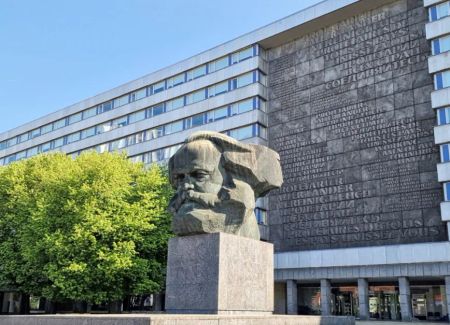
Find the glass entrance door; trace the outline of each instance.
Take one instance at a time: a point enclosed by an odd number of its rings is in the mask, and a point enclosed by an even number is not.
[[[369,294],[369,305],[370,317],[374,319],[385,320],[400,320],[400,311],[398,290],[394,287],[386,286],[379,286],[377,287],[371,287]]]

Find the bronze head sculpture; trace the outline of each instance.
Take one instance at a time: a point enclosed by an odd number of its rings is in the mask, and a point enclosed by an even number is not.
[[[264,146],[249,144],[245,144],[223,134],[215,132],[201,131],[191,135],[169,161],[169,173],[171,184],[177,191],[168,206],[173,215],[172,228],[175,234],[182,236],[206,233],[224,232],[256,239],[260,238],[259,231],[254,212],[256,198],[264,196],[271,190],[280,187],[283,182],[279,156],[276,152]]]

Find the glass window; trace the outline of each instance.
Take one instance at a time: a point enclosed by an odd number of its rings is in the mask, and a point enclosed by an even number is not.
[[[139,100],[146,97],[146,89],[148,88],[143,88],[141,89],[136,91],[130,94],[130,100],[131,102]]]
[[[163,132],[164,130],[163,126],[161,126],[156,128],[148,130],[145,133],[145,141],[147,141],[158,138],[159,137],[163,136]]]
[[[190,128],[202,125],[204,124],[204,114],[200,114],[193,116],[189,118],[186,120],[187,124],[186,128]]]
[[[230,136],[238,140],[240,140],[250,138],[253,136],[253,126],[251,125],[249,125],[238,129],[232,130],[230,132]]]
[[[29,137],[29,133],[27,133],[29,132],[25,133],[21,135],[18,136],[18,142],[21,143],[27,141]],[[41,132],[42,134],[42,129]]]
[[[71,134],[67,136],[67,144],[75,142],[80,140],[80,136],[81,136],[80,132],[76,132],[76,133]]]
[[[41,145],[41,152],[47,152],[51,150],[51,142],[48,142]]]
[[[249,48],[244,49],[236,53],[232,54],[232,62],[235,63],[242,61],[253,56],[253,47],[249,47]]]
[[[128,158],[134,163],[139,163],[143,161],[143,155],[138,155],[136,156]]]
[[[187,72],[188,80],[190,80],[198,78],[202,76],[206,75],[206,65],[201,65],[203,66],[200,66]]]
[[[257,125],[257,135],[262,138],[265,139],[267,139],[267,129],[264,127],[260,125]]]
[[[6,141],[2,141],[1,143],[0,141],[0,150],[2,150],[6,149]]]
[[[163,81],[160,82],[152,85],[152,93],[155,94],[160,92],[164,90],[165,90],[165,82]]]
[[[13,146],[17,144],[18,138],[16,137],[12,138],[11,138],[7,140],[7,147],[9,147]]]
[[[83,112],[83,119],[87,119],[88,118],[96,115],[97,113],[97,108],[95,107],[88,109],[84,111]]]
[[[128,145],[129,146],[140,143],[144,141],[144,132],[140,132],[140,133],[135,134],[128,137],[127,141]]]
[[[267,211],[265,210],[260,208],[256,208],[255,210],[256,220],[257,218],[257,223],[263,225],[267,225]]]
[[[449,162],[450,160],[450,144],[445,144],[440,146],[441,152],[441,162]]]
[[[129,94],[122,96],[118,98],[114,99],[114,106],[115,108],[118,107],[128,104],[129,100]]]
[[[253,110],[253,99],[249,99],[238,103],[237,106],[238,106],[238,110],[239,114]]]
[[[228,117],[228,107],[224,107],[216,109],[213,111],[214,115],[214,121],[215,121]]]
[[[184,97],[179,97],[177,98],[167,102],[166,105],[166,111],[169,111],[180,108],[184,106]]]
[[[112,101],[108,101],[108,102],[103,103],[98,106],[99,110],[98,109],[99,113],[102,113],[112,110],[113,106],[113,102]]]
[[[151,112],[151,116],[156,116],[161,114],[164,113],[164,103],[162,103],[156,106],[152,107]]]
[[[111,130],[112,129],[111,124],[110,122],[106,122],[106,123],[99,125],[96,127],[96,133],[99,134],[107,132]]]
[[[440,19],[449,15],[450,9],[449,11],[450,1],[449,3],[448,1],[441,4],[433,6],[429,8],[429,19],[430,21],[434,21]]]
[[[32,148],[31,148],[27,150],[27,157],[31,157],[37,155],[38,153],[38,148],[37,146]]]
[[[136,112],[130,115],[129,116],[129,123],[131,124],[142,120],[145,119],[145,110],[141,110],[141,111]]]
[[[435,55],[445,52],[450,51],[450,35],[442,37],[441,37],[432,41],[432,54]]]
[[[446,107],[448,108],[442,108],[437,110],[437,115],[438,125],[450,124],[450,107]]]
[[[7,163],[10,163],[15,161],[16,159],[16,155],[14,154],[9,156],[5,159]]]
[[[53,130],[53,126],[52,124],[48,124],[42,127],[41,128],[41,134],[45,134],[51,132]]]
[[[58,148],[64,145],[64,138],[63,137],[53,140],[53,148]]]
[[[209,73],[220,70],[228,66],[229,64],[228,59],[229,61],[228,56],[225,56],[210,63],[209,66]]]
[[[252,83],[253,83],[253,75],[252,73],[248,73],[238,77],[237,80],[237,88],[243,87]]]
[[[450,201],[450,182],[446,182],[448,183],[444,183],[444,200],[446,201]]]
[[[108,151],[108,144],[104,143],[106,144],[102,144],[95,147],[95,150],[99,153],[103,153]]]
[[[183,130],[183,121],[181,120],[166,125],[164,128],[165,131],[164,134],[169,134],[181,131]]]
[[[64,117],[63,119],[56,121],[53,123],[53,130],[55,130],[66,126],[66,120]]]
[[[96,126],[95,128],[95,126],[90,128],[89,128],[82,131],[81,132],[81,139],[84,139],[95,135]]]
[[[112,129],[114,129],[120,127],[126,126],[128,123],[128,118],[127,116],[123,116],[123,117],[118,118],[114,120],[113,119],[112,125]]]
[[[111,149],[112,151],[120,149],[126,147],[126,138],[121,138],[123,139],[114,140],[116,141],[111,142]]]
[[[27,154],[27,151],[22,151],[17,153],[16,154],[16,160],[20,160],[26,158]],[[34,153],[34,155],[37,154],[37,146],[36,148],[36,153]]]
[[[35,129],[30,132],[30,138],[32,139],[37,137],[40,136],[41,132],[39,127],[38,129]]]
[[[76,114],[74,114],[70,116],[69,115],[68,122],[69,125],[80,121],[82,120],[82,112]]]
[[[168,78],[167,85],[169,88],[174,87],[183,83],[184,83],[185,79],[185,74],[183,73],[178,75],[177,75],[169,79]]]
[[[187,95],[186,98],[186,103],[187,105],[201,101],[205,99],[205,90],[203,89],[200,90],[195,92]]]
[[[228,81],[226,81],[221,83],[220,83],[210,87],[208,91],[209,97],[215,96],[226,92],[228,91]]]

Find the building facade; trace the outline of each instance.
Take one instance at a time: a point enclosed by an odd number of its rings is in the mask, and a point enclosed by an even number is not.
[[[0,135],[0,166],[41,153],[58,150],[77,156],[86,150],[109,151],[126,151],[131,160],[147,163],[166,161],[190,133],[197,130],[213,130],[226,133],[240,140],[269,146],[279,152],[285,180],[283,187],[257,203],[257,216],[263,239],[275,243],[275,312],[293,314],[354,315],[362,319],[423,320],[447,320],[450,308],[450,143],[450,2],[437,0],[358,0],[327,0],[188,59],[4,133]],[[4,297],[1,312],[14,312],[14,300]]]

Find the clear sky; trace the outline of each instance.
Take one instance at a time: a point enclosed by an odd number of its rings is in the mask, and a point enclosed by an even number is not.
[[[169,0],[162,1],[146,0],[0,0],[0,133],[134,79],[189,57],[319,2],[319,0]]]

